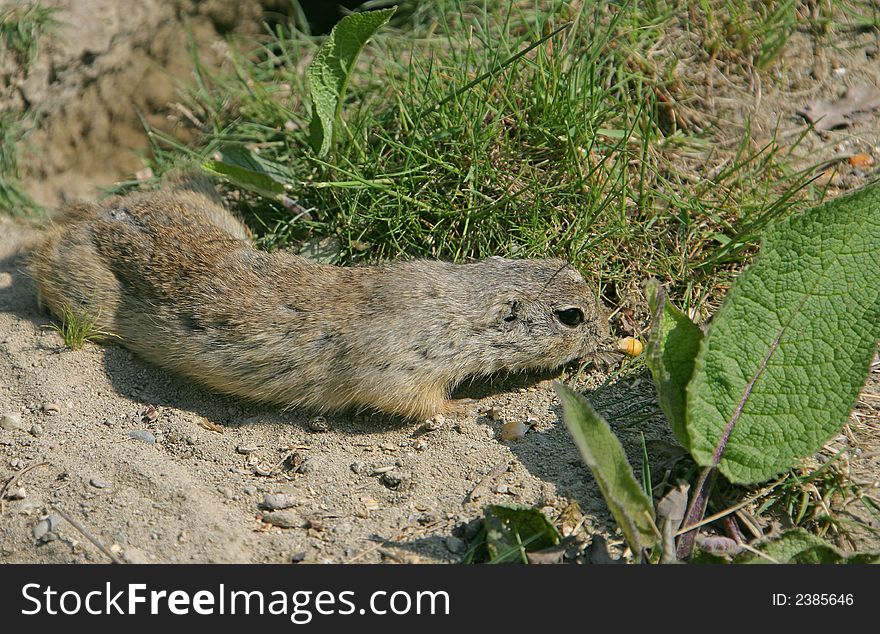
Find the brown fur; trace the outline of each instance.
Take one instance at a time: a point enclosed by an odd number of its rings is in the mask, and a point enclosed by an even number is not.
[[[209,183],[200,178],[183,176],[167,181],[163,189],[69,207],[47,233],[30,262],[41,302],[59,316],[64,307],[99,320],[96,326],[119,336],[121,343],[153,363],[215,389],[257,401],[329,411],[365,407],[407,416],[427,417],[443,409],[450,390],[466,378],[502,371],[550,369],[592,353],[607,335],[607,325],[592,290],[575,270],[560,260],[510,260],[498,258],[462,265],[426,260],[347,268],[316,264],[288,252],[266,253],[252,248],[245,228],[231,215]],[[563,325],[556,311],[578,307],[586,319],[575,327]]]

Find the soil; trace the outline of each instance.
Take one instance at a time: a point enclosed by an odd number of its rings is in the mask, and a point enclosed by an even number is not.
[[[206,392],[142,361],[119,346],[87,344],[81,351],[66,350],[48,315],[40,313],[22,255],[39,231],[0,215],[0,418],[0,487],[21,471],[0,509],[0,562],[106,562],[110,556],[126,562],[458,562],[472,535],[463,525],[481,516],[484,504],[499,503],[539,506],[552,518],[575,517],[579,536],[604,533],[617,555],[624,549],[597,488],[559,418],[559,406],[548,381],[482,386],[459,411],[428,427],[369,414],[330,417],[322,432],[307,411],[280,412]],[[223,34],[253,32],[270,3],[206,1],[116,3],[109,0],[56,0],[64,26],[29,74],[0,65],[0,107],[42,107],[45,117],[30,142],[43,157],[27,188],[43,204],[95,194],[94,188],[131,176],[144,166],[138,154],[148,147],[137,113],[173,129],[174,78],[190,73],[183,23],[190,24],[205,55],[224,56]],[[732,75],[703,55],[682,30],[682,77],[692,77],[699,97],[688,106],[705,128],[717,128],[719,142],[740,138],[749,112],[751,141],[758,146],[774,132],[793,138],[805,128],[795,111],[814,98],[836,96],[856,81],[879,86],[875,36],[855,35],[846,47],[824,49],[808,34],[796,34],[787,57],[789,84],[760,85],[745,75]],[[671,440],[657,409],[650,381],[640,378],[620,380],[594,394],[602,411],[642,420],[634,427],[611,422],[634,465],[641,465],[641,434],[650,442],[652,465],[662,470],[662,447]],[[851,422],[821,455],[851,447],[850,476],[876,498],[880,468],[880,364],[876,364]],[[876,112],[852,128],[810,134],[798,150],[806,161],[865,152],[880,160],[880,116]],[[831,194],[866,182],[872,170],[851,168],[844,160]],[[499,435],[504,420],[534,424],[521,440],[504,442]],[[264,510],[267,494],[286,494],[287,510]],[[878,547],[878,537],[857,533],[857,545]],[[589,379],[596,386],[604,377],[598,372]]]

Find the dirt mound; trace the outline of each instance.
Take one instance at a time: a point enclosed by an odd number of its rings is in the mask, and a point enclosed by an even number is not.
[[[23,154],[27,176],[24,187],[41,204],[52,206],[65,199],[93,196],[95,189],[131,175],[144,167],[143,157],[149,149],[144,123],[171,134],[180,132],[172,105],[175,99],[177,82],[190,79],[193,65],[189,47],[189,38],[208,66],[218,66],[228,55],[228,47],[222,36],[258,34],[284,3],[277,0],[142,0],[138,2],[118,2],[114,0],[46,0],[40,4],[55,9],[53,17],[57,25],[38,40],[39,52],[31,64],[25,65],[12,54],[0,57],[0,112],[32,110],[40,116]]]

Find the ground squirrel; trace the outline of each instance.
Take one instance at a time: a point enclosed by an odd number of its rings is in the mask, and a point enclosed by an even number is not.
[[[350,408],[370,408],[409,417],[429,417],[443,409],[451,389],[466,379],[506,371],[551,369],[592,353],[607,340],[607,323],[593,290],[575,270],[561,260],[512,260],[495,257],[471,264],[418,260],[371,266],[342,267],[318,264],[288,252],[267,253],[253,248],[243,225],[228,211],[222,199],[204,177],[188,174],[169,179],[161,189],[71,206],[60,215],[32,256],[31,267],[41,303],[60,316],[65,308],[97,319],[97,328],[116,334],[121,343],[147,360],[217,390],[256,401],[328,411]]]

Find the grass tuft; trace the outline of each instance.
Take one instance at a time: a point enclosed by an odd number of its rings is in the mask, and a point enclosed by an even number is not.
[[[100,343],[112,338],[118,338],[118,335],[105,331],[99,328],[100,313],[93,316],[77,313],[69,305],[62,306],[61,323],[49,324],[49,328],[58,332],[67,348],[74,351],[82,349],[86,342]]]

